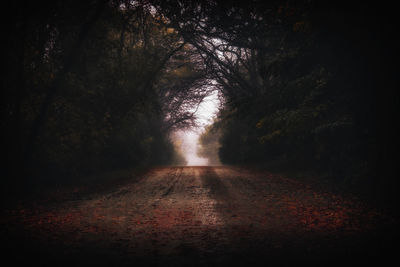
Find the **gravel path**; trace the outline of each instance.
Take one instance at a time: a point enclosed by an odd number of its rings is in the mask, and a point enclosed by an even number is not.
[[[18,253],[14,261],[26,260],[54,266],[67,265],[92,265],[178,266],[265,265],[288,265],[302,263],[321,265],[349,263],[349,259],[356,263],[379,261],[391,256],[388,244],[399,236],[393,232],[397,224],[395,220],[369,207],[354,197],[334,194],[280,175],[231,167],[164,167],[153,169],[131,183],[126,183],[106,193],[91,194],[90,196],[61,202],[24,206],[4,211],[1,220],[3,244],[7,244],[5,254]]]

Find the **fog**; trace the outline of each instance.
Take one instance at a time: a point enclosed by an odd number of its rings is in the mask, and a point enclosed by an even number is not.
[[[217,92],[216,92],[205,98],[203,102],[200,105],[196,113],[197,117],[198,117],[199,127],[195,129],[182,131],[178,131],[176,134],[176,138],[180,140],[182,152],[187,162],[187,166],[201,166],[208,165],[208,158],[202,158],[197,155],[197,145],[199,137],[202,132],[207,125],[211,124],[218,111],[219,103]]]
[[[205,158],[198,157],[197,152],[197,144],[199,136],[199,133],[192,131],[188,131],[182,133],[181,137],[183,154],[187,162],[187,166],[197,166],[202,165],[200,166],[208,165],[208,160],[209,159]]]

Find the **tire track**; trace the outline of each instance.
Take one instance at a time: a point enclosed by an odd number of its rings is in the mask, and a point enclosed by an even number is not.
[[[202,266],[208,266],[208,260],[212,258],[214,263],[233,257],[232,261],[255,257],[280,259],[292,255],[300,257],[313,255],[313,251],[322,251],[317,247],[324,241],[328,250],[332,247],[340,252],[350,248],[354,243],[346,243],[349,236],[358,234],[362,231],[372,231],[369,225],[373,223],[371,211],[350,199],[341,198],[330,193],[317,191],[308,186],[283,177],[262,172],[249,171],[230,167],[163,167],[154,169],[135,182],[121,187],[114,191],[94,198],[68,202],[37,211],[21,211],[19,217],[27,236],[42,242],[43,246],[50,246],[56,241],[60,243],[61,253],[68,251],[72,254],[83,249],[93,250],[112,258],[125,259],[127,263],[135,262],[137,258],[156,260],[162,265],[166,262],[175,267],[178,259],[183,259],[187,262],[197,262]],[[336,242],[340,237],[344,237],[345,243]],[[375,213],[382,220],[386,220],[381,214]]]

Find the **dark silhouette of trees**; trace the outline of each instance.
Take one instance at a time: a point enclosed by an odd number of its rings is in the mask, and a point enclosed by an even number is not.
[[[356,4],[322,3],[318,1],[174,1],[170,0],[114,1],[42,1],[31,3],[20,1],[5,4],[3,10],[13,15],[2,23],[4,40],[2,44],[2,146],[8,158],[5,164],[11,176],[17,178],[56,172],[73,173],[154,164],[165,164],[177,158],[169,136],[174,130],[196,126],[196,109],[201,101],[214,90],[219,90],[224,105],[213,127],[219,136],[219,157],[224,164],[255,164],[283,170],[310,171],[330,177],[335,181],[346,181],[371,188],[395,188],[396,174],[393,170],[397,160],[392,155],[398,151],[398,137],[393,128],[398,110],[397,76],[395,68],[397,43],[394,39],[394,15],[388,7]],[[216,136],[208,129],[201,139],[206,143]],[[18,172],[24,164],[25,175]]]
[[[201,135],[200,135],[198,143],[198,150],[197,152],[200,157],[207,158],[208,160],[208,164],[211,165],[221,165],[221,162],[219,158],[219,152],[220,144],[219,139],[220,141],[221,134],[218,127],[214,124],[207,126]]]
[[[221,132],[219,155],[224,164],[256,164],[288,171],[312,171],[331,178],[336,182],[343,182],[375,190],[384,188],[383,194],[395,186],[397,180],[393,171],[398,142],[393,130],[393,124],[398,108],[398,97],[394,67],[396,42],[392,39],[394,32],[393,23],[393,13],[383,6],[333,3],[329,4],[316,1],[251,1],[237,2],[215,1],[151,1],[169,19],[169,23],[196,49],[224,97],[224,106],[215,125]]]
[[[54,180],[64,176],[153,164],[182,164],[183,160],[171,141],[170,134],[174,129],[196,126],[196,109],[202,100],[211,90],[208,84],[207,74],[198,62],[199,58],[179,34],[166,24],[163,17],[146,1],[110,1],[94,0],[83,3],[79,1],[41,1],[33,3],[17,2],[7,4],[4,9],[15,15],[7,19],[2,26],[6,36],[2,51],[3,62],[2,81],[2,148],[8,159],[3,163],[7,174],[4,181],[19,184],[24,178],[29,183],[38,182],[38,177],[46,177]]]

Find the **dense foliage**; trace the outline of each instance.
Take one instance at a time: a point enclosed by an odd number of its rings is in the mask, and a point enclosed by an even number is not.
[[[3,11],[12,14],[11,18],[2,15],[2,31],[5,38],[2,44],[2,102],[1,111],[3,152],[8,156],[5,166],[12,175],[30,177],[34,173],[42,175],[51,171],[68,173],[87,172],[152,164],[164,164],[182,161],[169,137],[174,130],[196,126],[196,107],[213,89],[218,88],[223,104],[218,119],[202,136],[200,152],[203,156],[215,154],[217,147],[221,162],[225,164],[254,164],[287,170],[316,172],[333,178],[374,187],[379,184],[394,189],[396,157],[391,156],[398,150],[398,138],[392,128],[399,103],[395,65],[398,44],[394,39],[393,13],[386,6],[329,4],[318,1],[191,1],[166,0],[118,1],[92,0],[88,1],[42,1],[31,3],[20,1],[5,4]],[[218,162],[215,156],[211,161]]]
[[[253,1],[242,3],[232,3],[221,1],[156,1],[185,39],[197,49],[204,59],[208,69],[217,83],[225,101],[218,120],[212,127],[215,131],[206,130],[200,141],[204,147],[216,130],[221,131],[219,155],[223,164],[255,164],[287,171],[312,171],[332,178],[337,181],[345,181],[374,188],[378,184],[392,189],[396,179],[393,169],[398,141],[392,128],[399,100],[396,90],[396,77],[392,62],[397,42],[391,40],[393,29],[391,16],[381,16],[389,11],[384,7],[319,3],[319,1]]]
[[[211,165],[220,165],[221,163],[220,159],[219,158],[220,140],[221,134],[219,129],[213,125],[208,125],[205,129],[201,134],[199,137],[197,153],[200,157],[209,159],[208,160],[208,164]]]
[[[203,87],[206,82],[206,74],[196,62],[197,58],[184,41],[147,3],[125,1],[43,1],[28,3],[19,1],[10,3],[3,10],[16,15],[3,22],[5,40],[3,44],[2,55],[5,68],[2,72],[2,101],[1,112],[3,153],[7,155],[6,168],[10,178],[18,181],[20,176],[30,179],[34,176],[48,176],[54,178],[61,174],[86,173],[153,164],[184,164],[184,158],[176,151],[169,134],[175,129],[195,125],[195,115],[190,110],[197,106],[208,93]]]

